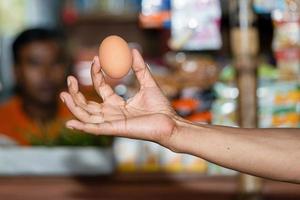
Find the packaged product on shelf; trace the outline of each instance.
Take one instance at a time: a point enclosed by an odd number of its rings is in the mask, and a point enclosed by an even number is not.
[[[237,102],[236,100],[228,99],[218,99],[213,103],[212,110],[212,124],[217,125],[231,126],[234,127],[238,126],[237,111]]]
[[[260,83],[274,81],[279,79],[279,73],[278,69],[274,66],[270,64],[266,63],[262,62],[264,63],[261,63],[258,69],[258,75]]]
[[[180,83],[176,81],[172,75],[163,75],[153,74],[155,80],[156,80],[160,87],[163,93],[170,99],[175,98],[180,93],[180,89],[181,87]]]
[[[173,172],[171,173],[177,172],[181,172],[183,171],[183,167],[182,162],[183,155],[178,153],[173,152],[170,150],[166,148],[162,147],[160,153],[160,164],[162,171],[169,172]]]
[[[171,25],[171,34],[170,47],[175,50],[215,50],[220,48],[222,44],[220,33],[220,29],[221,9],[219,0],[191,0],[187,1],[177,0],[172,0],[171,3],[172,8]]]
[[[278,13],[282,11],[275,10],[272,15],[273,19],[274,27],[274,31],[273,50],[279,50],[283,49],[299,47],[300,40],[299,36],[300,30],[299,19],[289,19],[293,21],[289,21],[288,17],[287,19],[282,18],[284,17],[283,13]]]
[[[211,123],[212,118],[211,113],[210,111],[204,111],[206,112],[201,112],[195,113],[185,118],[190,121],[200,123],[198,122],[205,123]]]
[[[253,3],[253,7],[255,12],[261,14],[268,14],[272,12],[273,10],[277,9],[281,9],[281,10],[285,8],[285,0],[254,0]]]
[[[278,79],[279,73],[277,69],[272,66],[265,64],[263,64],[258,68],[259,82],[257,90],[258,106],[258,126],[262,128],[275,127],[299,127],[300,119],[300,97],[299,93],[300,84],[298,80],[294,81],[283,81]],[[217,82],[214,86],[214,88],[217,98],[214,102],[212,108],[212,123],[214,124],[232,126],[238,126],[237,115],[237,98],[239,93],[231,78],[234,73],[231,68],[225,67],[220,74],[220,79],[223,82]]]
[[[300,127],[300,122],[299,124],[300,119],[299,118],[300,112],[297,111],[297,107],[292,105],[288,106],[283,106],[275,108],[273,112],[272,123],[272,127],[289,127],[289,128],[293,127],[295,128]]]
[[[268,127],[300,127],[300,84],[296,81],[288,82],[280,81],[276,81],[278,82],[273,82],[261,84],[258,90],[259,117],[259,127],[265,128]]]
[[[278,50],[276,51],[275,55],[277,63],[278,69],[279,67],[280,72],[279,74],[281,79],[288,80],[293,80],[300,79],[300,48],[286,48],[288,49]]]
[[[202,89],[207,89],[211,87],[216,81],[218,77],[218,68],[217,64],[211,57],[205,56],[195,56],[191,55],[184,61],[178,66],[175,69],[174,77],[177,81],[181,83],[182,87],[182,88],[195,87]]]
[[[276,57],[278,67],[280,71],[280,78],[284,80],[294,80],[299,79],[300,75],[300,4],[298,0],[290,0],[285,2],[285,7],[282,9],[277,9],[272,12],[272,16],[274,27],[274,35],[272,47],[275,54],[275,59]]]
[[[218,125],[234,126],[238,126],[237,111],[237,101],[238,93],[239,95],[238,89],[235,85],[219,82],[215,84],[214,89],[216,93],[217,98],[214,102],[212,106],[212,123]]]
[[[140,164],[140,166],[139,167],[141,171],[150,172],[156,172],[160,170],[160,165],[159,161],[160,155],[161,146],[160,146],[156,143],[145,141],[141,141],[141,150],[139,151],[141,155]]]
[[[181,90],[187,88],[193,88],[195,87],[201,89],[207,89],[211,88],[213,84],[217,81],[218,75],[218,64],[212,57],[207,54],[198,54],[179,52],[175,54],[168,52],[164,58],[167,65],[170,66],[170,72],[169,76],[179,85]]]
[[[196,110],[200,103],[197,99],[187,98],[186,99],[182,99],[174,100],[172,103],[173,108],[174,108],[179,115],[183,117],[186,117],[193,113]]]
[[[207,168],[208,166],[207,161],[206,161],[202,159],[191,155],[185,154],[184,155],[183,153],[182,158],[183,171],[187,173],[205,173],[207,172]]]
[[[135,172],[139,170],[140,162],[140,158],[141,154],[140,153],[141,145],[141,141],[137,140],[122,138],[115,138],[113,146],[114,155],[116,160],[117,170],[121,172]]]
[[[156,80],[161,84],[162,82],[162,90],[167,87],[167,82],[172,83],[172,85],[169,85],[169,91],[173,91],[172,105],[179,115],[189,120],[196,122],[200,122],[211,123],[211,115],[210,111],[213,100],[214,102],[215,96],[211,86],[216,82],[218,75],[218,68],[217,64],[210,56],[206,55],[201,55],[189,54],[180,52],[175,54],[168,53],[165,59],[167,63],[170,67],[169,73],[164,76],[159,76],[155,75]]]
[[[210,123],[211,121],[211,106],[215,98],[212,89],[202,90],[200,88],[192,87],[188,87],[183,89],[182,89],[178,99],[176,99],[172,101],[172,105],[175,110],[180,116],[185,118],[188,120],[195,122],[199,122]]]
[[[207,172],[208,175],[229,175],[227,176],[237,175],[238,173],[239,172],[226,168],[222,167],[213,163],[208,163],[208,167]]]
[[[168,28],[170,23],[170,15],[171,17],[170,8],[170,0],[160,0],[156,1],[150,0],[142,0],[141,7],[141,12],[139,16],[140,25],[144,28],[161,28],[165,27]]]

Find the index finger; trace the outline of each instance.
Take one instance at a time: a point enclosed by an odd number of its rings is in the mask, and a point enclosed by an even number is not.
[[[92,66],[91,69],[91,74],[93,85],[95,90],[101,98],[105,101],[109,98],[116,96],[116,94],[113,90],[110,85],[106,83],[104,78],[103,73],[101,70],[100,62],[98,56],[95,56],[93,60]],[[121,98],[116,97],[119,99]]]

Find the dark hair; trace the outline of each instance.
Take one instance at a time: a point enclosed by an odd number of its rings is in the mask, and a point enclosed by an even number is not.
[[[13,60],[16,65],[19,61],[20,57],[20,49],[26,45],[33,42],[40,41],[47,41],[52,40],[58,42],[59,46],[60,44],[63,49],[62,42],[64,39],[63,34],[57,31],[57,30],[42,28],[33,28],[24,31],[19,34],[16,38],[12,45]]]

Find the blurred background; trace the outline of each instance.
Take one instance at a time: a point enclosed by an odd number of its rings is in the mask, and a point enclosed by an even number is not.
[[[0,183],[0,197],[14,198],[13,193],[18,190],[32,199],[45,198],[43,192],[37,192],[34,197],[31,189],[37,187],[47,190],[57,198],[70,199],[135,199],[139,198],[162,199],[300,199],[299,186],[258,179],[216,165],[189,155],[174,153],[154,143],[127,139],[88,135],[64,129],[64,121],[72,117],[60,103],[58,93],[66,87],[66,76],[71,73],[79,79],[81,91],[91,100],[102,102],[92,88],[90,74],[90,62],[98,52],[100,42],[107,36],[113,34],[121,36],[128,42],[130,47],[138,49],[148,63],[155,78],[179,115],[194,122],[250,128],[289,127],[300,128],[300,0],[114,0],[0,0]],[[107,79],[117,93],[125,98],[131,97],[139,89],[134,74],[130,73],[121,80]],[[26,182],[22,181],[24,176],[29,178]]]

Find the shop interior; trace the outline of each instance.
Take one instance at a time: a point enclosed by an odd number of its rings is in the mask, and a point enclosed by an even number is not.
[[[195,123],[199,123],[248,128],[300,128],[300,0],[124,0],[0,0],[0,105],[4,104],[16,95],[16,86],[19,82],[15,73],[12,46],[15,39],[22,31],[37,27],[56,30],[63,36],[62,44],[67,54],[70,74],[78,78],[80,90],[91,100],[102,101],[94,90],[90,74],[92,58],[98,54],[99,45],[104,38],[110,35],[118,35],[125,39],[130,47],[138,50],[142,55],[156,81],[178,114],[182,117]],[[6,120],[0,121],[0,199],[112,199],[235,199],[285,200],[300,199],[300,189],[299,185],[258,178],[225,168],[191,155],[176,153],[155,143],[118,137],[98,136],[74,132],[61,127],[58,138],[49,137],[47,130],[36,137],[32,137],[28,144],[22,145],[1,133],[1,124],[12,123],[17,124],[22,122],[16,121],[12,122],[8,111]],[[126,99],[132,97],[139,87],[133,72],[129,72],[123,79],[106,78],[116,93]]]

